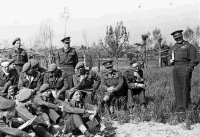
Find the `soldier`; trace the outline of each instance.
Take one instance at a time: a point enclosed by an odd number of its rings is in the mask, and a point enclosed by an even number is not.
[[[20,74],[20,73],[22,70],[23,65],[27,62],[28,62],[28,58],[27,54],[25,50],[21,48],[21,39],[19,38],[15,38],[12,44],[13,46],[14,44],[14,49],[9,53],[8,58],[10,59],[14,59],[15,61],[15,67],[18,73],[19,76]]]
[[[48,84],[43,84],[40,88],[39,92],[38,93],[34,98],[33,101],[33,105],[34,105],[33,107],[35,110],[38,116],[39,115],[44,115],[46,123],[49,123],[50,126],[50,118],[54,123],[58,123],[62,122],[62,118],[61,117],[57,112],[61,111],[60,110],[59,107],[64,104],[58,102],[57,104],[52,103],[51,98],[52,91],[48,89],[50,88]]]
[[[121,73],[122,72],[117,71],[113,69],[113,65],[112,62],[114,61],[105,61],[105,62],[101,64],[104,65],[105,69],[106,70],[102,72],[101,77],[101,87],[104,93],[104,95],[103,99],[101,103],[101,105],[104,105],[104,103],[108,103],[107,104],[110,109],[110,111],[109,113],[113,115],[114,113],[114,108],[110,105],[112,99],[116,96],[124,96],[125,94],[125,92],[123,90],[123,77]]]
[[[93,104],[93,98],[96,91],[98,89],[101,82],[101,78],[96,73],[91,70],[86,70],[83,62],[79,62],[76,66],[75,69],[77,70],[75,75],[73,75],[73,80],[74,86],[71,90],[75,89],[82,90],[83,94],[83,99],[84,97],[85,102],[92,104]]]
[[[19,89],[26,88],[32,89],[33,94],[34,94],[38,91],[40,87],[43,83],[43,79],[44,75],[42,74],[38,71],[37,71],[39,67],[39,62],[36,60],[31,60],[31,61],[24,64],[22,72],[20,74],[18,86]]]
[[[85,106],[82,99],[82,92],[79,90],[75,89],[75,90],[69,92],[69,101],[65,104],[63,110],[68,113],[67,114],[65,118],[65,123],[66,131],[74,133],[75,132],[78,130],[79,130],[83,133],[85,137],[89,137],[93,136],[88,130],[88,128],[92,128],[96,126],[100,125],[100,130],[102,135],[106,135],[108,133],[105,126],[98,115],[98,109],[96,106],[90,105]]]
[[[142,69],[139,69],[139,65],[141,65],[136,60],[132,60],[130,63],[131,68],[125,71],[124,76],[126,81],[128,93],[127,96],[127,106],[129,109],[131,115],[133,112],[133,108],[135,103],[133,97],[133,96],[138,95],[139,100],[139,104],[143,106],[141,107],[144,108],[146,104],[145,91],[145,87],[143,77],[143,73]]]
[[[66,37],[61,40],[61,42],[65,43],[64,44],[64,48],[59,49],[58,53],[57,54],[57,63],[60,68],[61,66],[61,68],[67,75],[68,80],[69,84],[69,86],[70,90],[73,86],[73,76],[75,72],[75,67],[78,62],[78,57],[75,49],[71,47],[70,46],[70,37]]]
[[[13,66],[14,61],[13,60],[9,60],[9,61],[2,62],[1,65],[2,68],[0,72],[0,91],[2,95],[7,96],[9,91],[10,94],[13,90],[14,92],[14,88],[16,90],[17,87],[18,75],[15,69],[14,68],[14,64]]]
[[[25,122],[29,120],[34,118],[34,116],[31,112],[30,108],[32,108],[32,99],[33,97],[32,90],[31,90],[27,88],[24,88],[19,91],[19,94],[16,95],[16,110],[19,117],[23,119]],[[34,121],[32,124],[31,129],[40,137],[53,137],[45,128],[49,126],[49,121],[44,121],[47,119],[44,119],[43,115],[38,115],[38,116]]]
[[[175,94],[176,106],[176,112],[185,112],[191,102],[190,94],[191,88],[191,82],[192,74],[194,67],[198,65],[199,61],[198,59],[197,52],[196,48],[191,44],[183,39],[183,35],[182,34],[183,30],[179,30],[172,33],[171,34],[176,42],[172,50],[172,58],[169,62],[174,64],[173,73],[173,78]]]
[[[69,88],[69,84],[68,80],[67,76],[68,77],[66,73],[59,69],[58,69],[56,64],[51,64],[49,67],[48,71],[45,73],[44,78],[44,84],[49,84],[50,88],[52,91],[53,97],[56,98],[61,98],[63,101],[65,97],[64,97],[66,90],[70,89]]]
[[[0,102],[0,137],[30,137],[32,136],[27,133],[18,129],[10,127],[9,124],[9,119],[14,116],[15,110],[15,105],[16,105],[15,101],[9,100],[2,100],[4,101]]]

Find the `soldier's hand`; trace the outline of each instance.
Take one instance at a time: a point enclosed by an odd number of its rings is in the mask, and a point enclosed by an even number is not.
[[[35,137],[37,135],[34,133],[29,133],[28,135],[31,137]]]
[[[93,121],[95,117],[94,113],[93,115],[90,115],[89,118],[92,122]]]
[[[63,106],[59,106],[60,109],[63,113],[64,108],[63,110],[64,107]]]
[[[174,63],[174,59],[170,59],[170,62],[171,64]]]
[[[137,84],[137,86],[141,88],[145,88],[145,85],[143,84],[139,84],[141,83]]]

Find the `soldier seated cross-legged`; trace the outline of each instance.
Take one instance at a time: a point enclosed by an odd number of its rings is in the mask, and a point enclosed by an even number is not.
[[[113,65],[112,62],[114,61],[107,61],[102,64],[105,66],[105,70],[106,71],[102,72],[101,79],[101,90],[103,91],[104,95],[104,96],[101,102],[101,106],[102,106],[106,103],[109,109],[109,114],[111,114],[111,116],[114,116],[114,107],[112,103],[111,105],[112,100],[117,97],[124,97],[125,95],[125,90],[123,90],[123,85],[124,81],[121,72],[117,71],[113,69]]]
[[[131,115],[133,112],[134,104],[136,104],[136,101],[134,101],[134,96],[138,96],[139,100],[139,104],[142,105],[142,108],[145,108],[146,106],[145,88],[143,77],[143,71],[140,69],[139,64],[140,63],[135,60],[134,60],[130,62],[130,67],[129,69],[125,71],[124,76],[126,81],[128,93],[127,97],[128,99],[127,103],[127,107],[129,108]]]
[[[101,82],[101,79],[99,75],[91,70],[87,70],[85,67],[83,62],[79,62],[76,66],[75,68],[77,69],[76,73],[77,74],[73,75],[73,79],[74,87],[71,89],[69,90],[71,91],[75,89],[81,90],[83,91],[83,95],[84,101],[88,103],[93,104],[93,101],[94,95],[97,89],[98,89]]]
[[[59,99],[64,100],[65,98],[65,94],[66,90],[70,89],[69,88],[69,85],[67,75],[65,72],[59,69],[58,69],[56,64],[50,64],[50,65],[47,72],[45,73],[44,78],[44,84],[49,84],[49,88],[52,90],[52,94],[55,99]]]
[[[63,110],[64,111],[66,115],[64,119],[65,121],[65,133],[67,132],[69,133],[76,134],[81,131],[82,135],[83,133],[85,137],[90,137],[94,135],[89,131],[89,130],[97,126],[98,126],[100,130],[100,134],[106,136],[104,135],[108,135],[108,133],[106,130],[106,128],[98,114],[98,107],[90,104],[88,103],[84,103],[82,97],[82,92],[83,91],[75,89],[77,90],[70,91],[69,94],[69,101],[64,105]]]
[[[27,88],[32,89],[32,91],[35,96],[36,92],[38,92],[40,87],[43,83],[43,79],[44,75],[42,71],[42,73],[38,71],[39,67],[39,61],[35,60],[32,60],[24,64],[22,71],[20,74],[18,85],[19,90],[20,89]]]

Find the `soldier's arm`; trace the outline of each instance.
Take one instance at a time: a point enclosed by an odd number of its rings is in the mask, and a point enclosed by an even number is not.
[[[101,79],[99,75],[97,73],[93,72],[92,71],[92,75],[95,81],[94,85],[93,86],[93,90],[97,90],[99,87],[101,83]]]
[[[82,85],[82,82],[78,80],[77,76],[76,75],[75,73],[73,76],[73,78],[74,88],[77,89],[81,89]]]
[[[0,126],[0,132],[5,133],[7,135],[9,135],[17,137],[28,137],[29,135],[25,132],[18,129],[7,126],[2,126],[4,127]]]
[[[58,50],[55,54],[55,59],[56,57],[55,61],[56,63],[60,68],[60,59],[59,52]]]
[[[73,66],[75,67],[77,64],[78,63],[78,55],[77,55],[77,52],[75,51],[75,54],[74,54],[74,63]],[[74,49],[75,50],[75,49]]]
[[[189,66],[188,67],[189,71],[193,71],[194,67],[198,65],[199,63],[198,54],[197,53],[197,49],[191,44],[190,43],[189,54],[189,60],[190,58]]]
[[[69,106],[71,105],[67,103],[64,105],[64,111],[68,113],[82,114],[85,113],[85,109],[73,107]]]
[[[116,88],[116,91],[118,91],[122,88],[124,80],[123,81],[123,77],[120,71],[118,74],[118,85],[114,88]]]
[[[105,77],[103,73],[102,72],[101,79],[101,88],[106,91],[107,91],[108,87],[109,88],[106,84],[105,78],[103,77]]]
[[[25,57],[24,55],[25,61],[25,63],[28,62],[28,56],[26,50],[25,52]]]
[[[49,79],[48,74],[49,73],[44,73],[43,84],[49,84],[48,79]]]
[[[58,106],[52,103],[47,102],[43,100],[42,101],[42,97],[38,95],[38,96],[35,97],[34,100],[35,103],[41,106],[45,106],[49,108],[56,109],[57,111],[58,107]]]
[[[40,88],[43,83],[44,79],[44,74],[40,74],[39,81],[38,79],[37,85],[34,89],[35,92],[39,91]]]

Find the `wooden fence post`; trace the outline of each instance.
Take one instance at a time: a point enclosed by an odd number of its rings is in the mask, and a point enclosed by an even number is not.
[[[161,65],[161,44],[162,38],[160,38],[158,39],[159,49],[159,67],[163,67]]]

